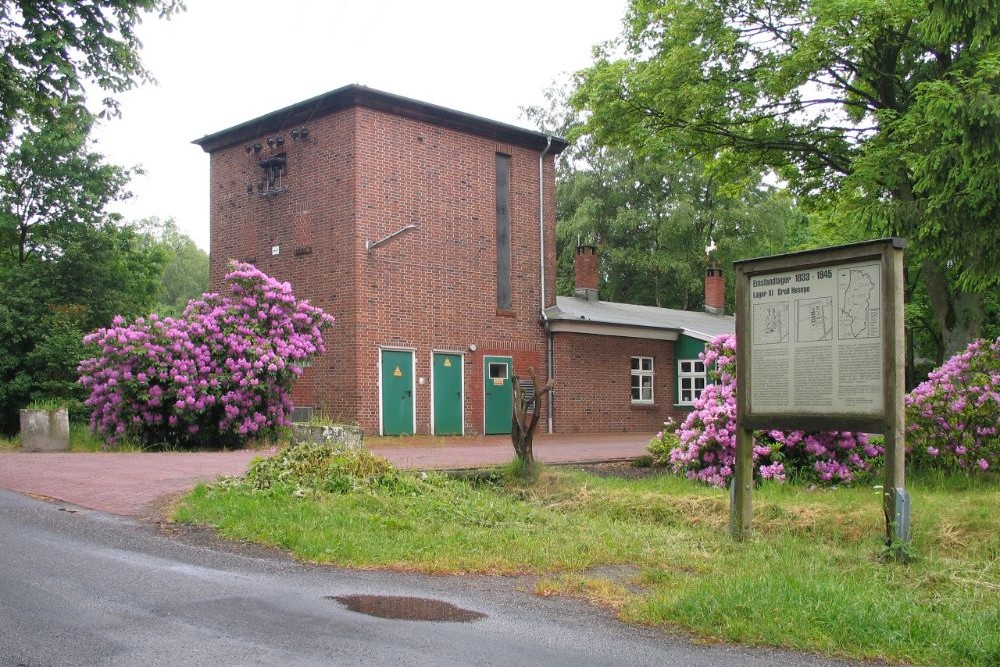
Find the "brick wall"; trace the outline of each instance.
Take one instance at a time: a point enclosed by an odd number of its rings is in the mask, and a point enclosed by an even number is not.
[[[620,337],[570,333],[556,333],[554,339],[554,366],[557,390],[554,406],[554,429],[557,433],[636,431],[656,432],[668,416],[681,420],[688,410],[674,407],[674,342]],[[654,360],[654,405],[633,405],[631,401],[631,360],[632,356],[651,356]]]
[[[715,314],[724,314],[725,308],[725,279],[721,269],[713,266],[706,269],[705,281],[705,285],[704,289],[705,293],[705,310]]]
[[[513,356],[515,372],[527,374],[529,366],[545,377],[545,338],[539,320],[538,152],[367,109],[358,109],[357,228],[362,239],[378,240],[408,225],[417,226],[360,257],[357,385],[369,387],[358,402],[359,419],[367,430],[378,425],[378,391],[373,382],[380,346],[412,348],[416,351],[416,375],[427,380],[416,388],[417,431],[431,432],[430,367],[432,350],[465,351],[465,433],[483,432],[483,355]],[[496,306],[496,242],[495,157],[498,152],[510,155],[511,290],[512,310],[499,313]],[[547,231],[554,235],[554,192],[547,193]],[[553,160],[546,160],[548,183],[554,183]],[[545,248],[554,267],[555,242]],[[554,274],[550,274],[549,294],[554,294]]]
[[[308,122],[309,138],[292,142],[288,128],[264,134],[255,139],[211,154],[211,279],[214,290],[219,287],[229,259],[252,259],[261,270],[292,285],[297,298],[304,298],[334,316],[337,321],[325,337],[327,352],[317,358],[292,392],[295,399],[309,400],[332,416],[353,419],[355,402],[359,391],[355,375],[357,255],[360,242],[354,226],[355,179],[355,111],[350,109]],[[287,190],[271,196],[261,196],[256,190],[262,171],[257,162],[271,152],[266,139],[283,135],[288,167],[281,183]],[[246,144],[261,143],[261,154],[247,153]],[[274,246],[278,246],[278,255],[271,254]]]
[[[309,139],[291,142],[288,128],[211,154],[211,271],[213,288],[219,287],[229,258],[252,259],[264,272],[291,283],[296,294],[338,318],[326,337],[327,350],[306,373],[293,395],[301,401],[311,399],[331,416],[357,421],[370,435],[379,431],[379,348],[413,348],[417,375],[426,381],[416,386],[417,433],[431,432],[431,351],[465,352],[465,433],[480,433],[483,428],[483,355],[513,356],[515,372],[526,375],[529,367],[545,378],[545,337],[539,322],[539,152],[358,106],[308,121]],[[511,156],[510,216],[512,309],[503,313],[496,310],[495,155],[500,152]],[[286,191],[267,197],[256,194],[261,154],[246,153],[245,143],[262,143],[262,154],[268,154],[267,138],[282,134],[287,158]],[[546,302],[555,303],[555,226],[554,157],[545,158]],[[376,241],[412,223],[417,227],[367,252],[365,241]]]

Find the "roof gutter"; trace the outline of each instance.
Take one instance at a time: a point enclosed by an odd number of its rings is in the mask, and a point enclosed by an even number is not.
[[[540,311],[541,319],[545,328],[547,357],[547,382],[551,382],[553,378],[553,360],[554,354],[552,333],[547,325],[547,317],[545,312],[546,304],[546,275],[545,252],[545,214],[544,159],[552,144],[552,136],[546,135],[546,145],[539,157],[539,219],[540,241]],[[554,391],[551,391],[547,401],[547,431],[550,435],[553,431],[553,405]]]

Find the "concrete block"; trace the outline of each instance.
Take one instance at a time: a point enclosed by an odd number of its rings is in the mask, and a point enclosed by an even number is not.
[[[363,445],[363,429],[359,426],[342,424],[322,425],[303,423],[292,423],[292,444],[309,443],[333,443],[342,445],[345,449],[361,449]]]
[[[21,447],[24,452],[56,452],[69,450],[69,429],[68,410],[63,408],[53,410],[31,409],[20,409],[20,418]]]

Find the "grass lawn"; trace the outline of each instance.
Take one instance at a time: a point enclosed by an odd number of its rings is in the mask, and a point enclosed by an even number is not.
[[[688,631],[701,638],[753,645],[782,646],[854,658],[879,658],[931,665],[1000,666],[1000,477],[970,478],[932,475],[911,479],[914,561],[908,564],[882,562],[879,557],[883,524],[878,493],[871,487],[808,490],[800,486],[767,484],[755,492],[754,539],[736,544],[727,537],[728,494],[667,475],[641,480],[602,478],[568,470],[544,469],[535,485],[520,485],[499,474],[489,480],[470,481],[414,475],[339,459],[318,476],[293,463],[250,475],[250,479],[197,487],[176,510],[176,521],[215,525],[223,536],[276,545],[307,561],[354,567],[406,569],[443,573],[528,573],[537,575],[536,593],[579,596],[614,608],[625,621]]]

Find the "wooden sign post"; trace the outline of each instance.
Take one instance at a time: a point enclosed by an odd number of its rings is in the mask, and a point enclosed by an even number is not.
[[[853,244],[736,262],[737,403],[736,458],[731,492],[730,531],[733,539],[744,540],[752,534],[752,432],[756,429],[844,430],[885,434],[885,463],[883,499],[888,544],[909,542],[909,500],[904,481],[904,406],[903,239],[889,238]]]

